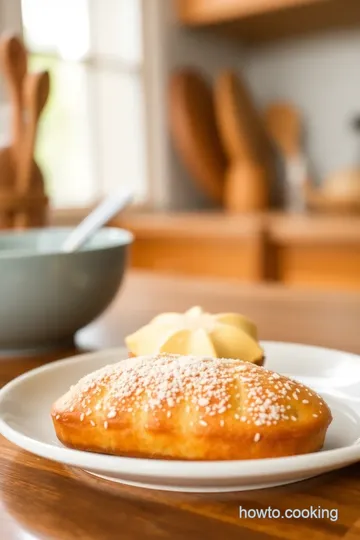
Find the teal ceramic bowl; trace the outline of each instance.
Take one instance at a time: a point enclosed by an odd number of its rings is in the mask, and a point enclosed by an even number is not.
[[[62,228],[47,228],[18,232],[0,232],[0,352],[4,354],[45,350],[66,346],[72,342],[77,331],[87,325],[101,314],[111,302],[120,286],[126,269],[128,247],[132,242],[132,235],[128,231],[116,228],[102,228],[79,252],[69,253],[62,253],[60,247],[72,229]]]

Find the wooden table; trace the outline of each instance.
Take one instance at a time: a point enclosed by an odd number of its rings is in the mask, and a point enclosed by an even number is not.
[[[225,495],[188,495],[144,490],[97,481],[79,472],[24,452],[0,437],[0,540],[86,540],[167,539],[171,540],[210,539],[316,539],[360,538],[360,467],[356,465],[310,480],[284,487]],[[261,337],[267,339],[296,341],[341,348],[360,353],[360,295],[286,290],[280,287],[253,286],[207,281],[190,281],[139,274],[131,274],[111,307],[103,317],[79,334],[80,347],[86,348],[122,345],[123,335],[144,323],[155,313],[165,310],[182,310],[194,304],[200,304],[212,311],[239,310],[254,318],[258,323]],[[338,520],[322,519],[239,519],[239,505],[247,509],[263,509],[269,507],[284,510],[288,508],[306,509],[312,506],[338,510]],[[43,358],[16,358],[0,360],[0,383],[3,384],[20,373],[74,351],[68,351]]]

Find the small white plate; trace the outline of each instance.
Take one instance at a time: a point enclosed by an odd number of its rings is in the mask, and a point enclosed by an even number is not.
[[[360,357],[343,352],[295,344],[265,342],[266,367],[300,380],[322,394],[331,408],[334,419],[328,431],[324,449],[317,453],[291,457],[259,460],[210,462],[175,461],[117,457],[68,449],[57,440],[49,413],[52,403],[82,376],[105,365],[119,361],[127,356],[125,349],[105,350],[52,363],[24,374],[11,382],[0,391],[0,433],[9,440],[22,448],[42,457],[85,470],[93,474],[121,483],[157,489],[194,492],[219,492],[257,489],[295,482],[346,466],[360,460],[360,446],[358,442],[360,435]]]

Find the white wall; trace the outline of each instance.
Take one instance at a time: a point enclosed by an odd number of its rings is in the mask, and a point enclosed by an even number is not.
[[[263,105],[274,99],[288,99],[298,106],[304,115],[309,155],[317,173],[318,179],[322,179],[335,170],[354,166],[357,160],[360,167],[360,136],[356,136],[351,127],[351,119],[360,113],[360,30],[328,34],[302,40],[284,41],[270,46],[248,49],[246,55],[245,74],[259,104]]]

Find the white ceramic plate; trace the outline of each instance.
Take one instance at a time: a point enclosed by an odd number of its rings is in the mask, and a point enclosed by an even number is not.
[[[265,342],[266,367],[300,380],[322,394],[331,408],[334,419],[329,429],[324,448],[321,452],[293,457],[260,460],[209,462],[190,462],[117,457],[79,451],[63,447],[56,437],[49,414],[51,404],[83,375],[107,364],[116,362],[126,357],[126,351],[122,349],[100,351],[52,363],[27,373],[12,381],[0,391],[0,433],[16,445],[37,455],[88,471],[111,480],[132,485],[178,491],[210,492],[233,491],[264,488],[298,481],[340,468],[360,460],[360,446],[357,442],[360,436],[360,357],[346,353],[314,347],[293,344]]]

